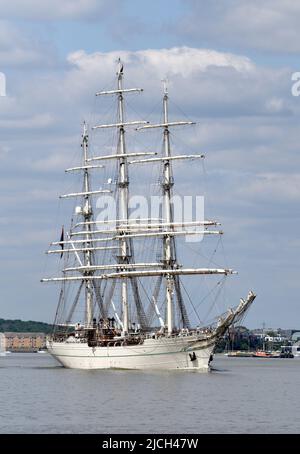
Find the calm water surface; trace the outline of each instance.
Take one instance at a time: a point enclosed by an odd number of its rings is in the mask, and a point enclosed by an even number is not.
[[[221,355],[215,356],[213,373],[115,371],[80,371],[61,368],[48,354],[11,354],[5,357],[0,357],[0,433],[205,433],[300,433],[300,359],[280,359],[228,358]]]

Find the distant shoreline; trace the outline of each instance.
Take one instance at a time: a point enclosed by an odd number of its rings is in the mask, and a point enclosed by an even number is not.
[[[39,333],[41,332],[47,334],[51,333],[52,329],[52,325],[44,322],[36,321],[28,320],[30,321],[25,321],[18,319],[4,319],[0,318],[0,332],[14,332],[18,333],[22,332],[33,333]]]

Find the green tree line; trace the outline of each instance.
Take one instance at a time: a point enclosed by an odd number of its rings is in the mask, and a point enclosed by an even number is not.
[[[0,319],[0,332],[42,332],[47,334],[52,331],[52,325],[43,322],[28,320],[30,321],[14,320],[4,319]]]

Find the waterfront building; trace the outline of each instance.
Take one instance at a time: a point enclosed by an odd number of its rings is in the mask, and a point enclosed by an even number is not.
[[[45,333],[28,333],[8,332],[0,333],[0,350],[15,352],[35,352],[44,348],[45,348],[46,338]]]

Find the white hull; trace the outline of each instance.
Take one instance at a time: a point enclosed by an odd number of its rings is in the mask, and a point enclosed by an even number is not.
[[[73,342],[56,342],[48,341],[47,347],[50,354],[54,356],[64,367],[80,369],[129,369],[152,370],[196,370],[207,371],[211,368],[209,365],[214,346],[214,342],[208,345],[207,341],[200,341],[196,339],[176,337],[175,338],[146,339],[142,345],[102,347],[89,347],[87,343]]]

